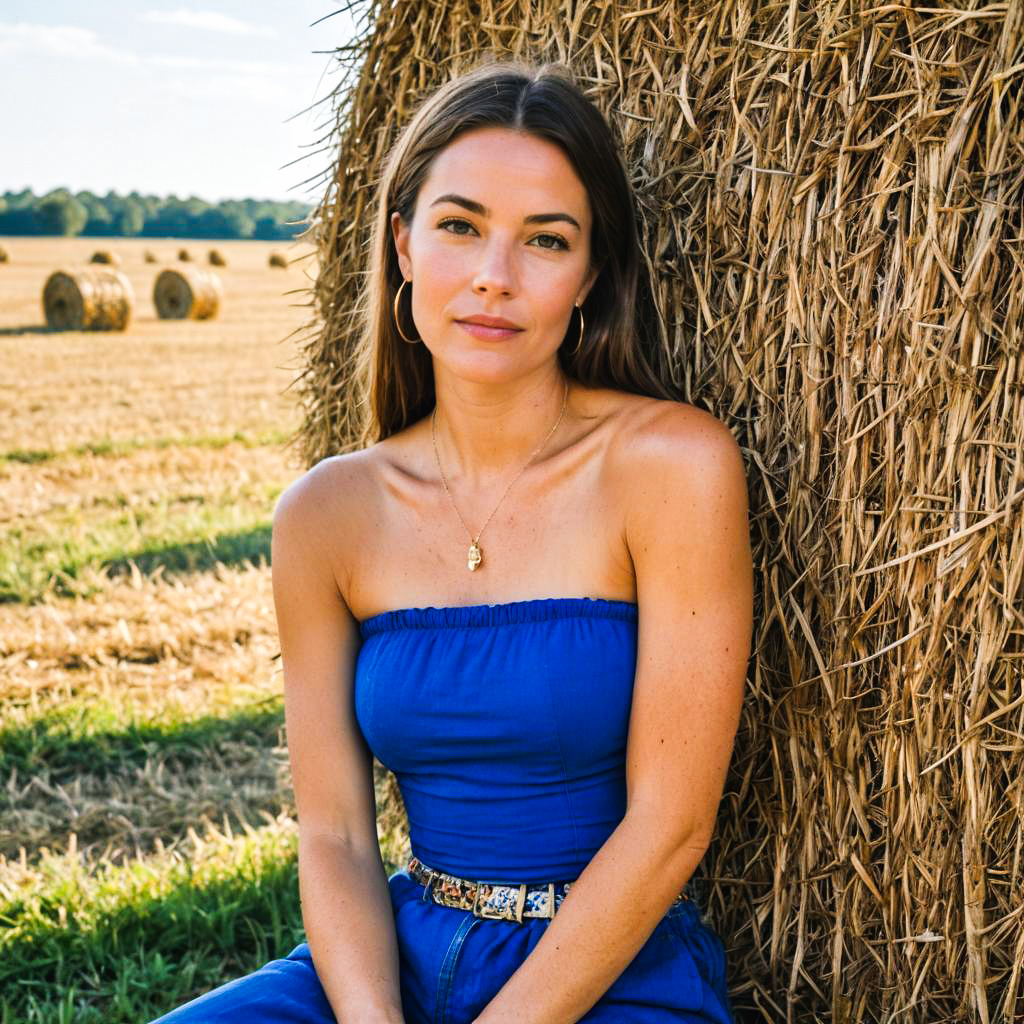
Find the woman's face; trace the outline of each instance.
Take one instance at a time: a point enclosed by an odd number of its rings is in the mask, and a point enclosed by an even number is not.
[[[571,322],[578,331],[578,314],[572,315],[575,302],[582,303],[600,268],[590,267],[591,210],[586,190],[560,148],[545,140],[501,127],[486,127],[462,134],[435,157],[417,197],[412,223],[404,226],[397,211],[390,218],[400,267],[411,288],[413,324],[408,323],[407,298],[402,301],[404,334],[423,339],[436,362],[459,377],[484,383],[512,379],[553,360]],[[503,318],[520,328],[512,333],[474,333],[459,322],[478,315]]]

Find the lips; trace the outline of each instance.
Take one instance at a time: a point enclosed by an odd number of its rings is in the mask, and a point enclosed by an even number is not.
[[[457,322],[462,329],[476,338],[483,340],[495,340],[509,338],[521,332],[521,328],[497,327],[473,321],[458,320]]]
[[[522,329],[519,326],[503,318],[484,315],[475,315],[468,318],[461,318],[456,322],[465,323],[470,323],[488,327],[516,330]]]

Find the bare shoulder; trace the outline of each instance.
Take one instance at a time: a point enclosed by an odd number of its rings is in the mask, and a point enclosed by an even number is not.
[[[274,509],[274,520],[286,519],[300,522],[306,528],[316,530],[337,522],[337,516],[353,498],[368,486],[371,470],[372,455],[369,449],[328,457],[317,463],[291,482],[279,496]]]
[[[363,531],[361,525],[374,494],[375,456],[372,448],[326,457],[291,482],[279,496],[273,512],[272,525],[275,546],[299,548],[324,570],[331,569],[341,594],[347,594],[347,567],[352,563],[347,551]]]
[[[720,466],[727,471],[743,467],[742,452],[729,427],[711,413],[686,403],[632,395],[622,403],[609,452],[610,460],[625,483],[651,469],[678,470],[689,472],[710,470]]]
[[[628,497],[628,516],[634,525],[647,519],[686,513],[690,522],[702,515],[719,515],[725,510],[746,516],[747,506],[747,483],[742,451],[728,426],[712,414],[689,404],[634,395],[633,400],[623,406],[607,456],[615,488]]]

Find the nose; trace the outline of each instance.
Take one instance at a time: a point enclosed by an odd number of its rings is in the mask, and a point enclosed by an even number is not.
[[[489,294],[497,293],[510,294],[515,288],[515,272],[510,252],[510,246],[495,235],[482,249],[480,259],[473,278],[473,288],[475,292]]]

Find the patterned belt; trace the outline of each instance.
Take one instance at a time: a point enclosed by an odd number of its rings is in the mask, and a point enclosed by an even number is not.
[[[567,882],[532,885],[524,883],[518,885],[480,882],[460,878],[428,867],[413,855],[406,868],[411,878],[425,886],[424,899],[428,896],[439,905],[470,911],[477,917],[521,922],[527,917],[552,918],[573,883]],[[684,892],[678,895],[673,905],[689,900],[689,896]]]

